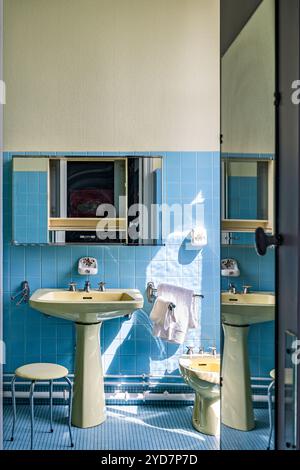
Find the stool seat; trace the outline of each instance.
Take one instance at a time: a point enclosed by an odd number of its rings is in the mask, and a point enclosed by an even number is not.
[[[49,363],[35,363],[31,364],[28,364],[20,367],[15,370],[15,375],[20,378],[32,380],[54,380],[64,378],[68,375],[68,370],[63,366],[55,364]]]
[[[59,379],[63,379],[68,385],[69,390],[68,411],[68,425],[71,444],[71,447],[74,447],[71,426],[71,416],[73,392],[73,387],[68,375],[68,369],[58,364],[48,363],[31,363],[17,368],[11,382],[11,387],[13,411],[13,422],[11,440],[12,442],[14,439],[14,434],[16,422],[16,402],[15,383],[17,378],[25,379],[31,381],[29,396],[31,423],[31,451],[34,446],[34,394],[35,386],[37,381],[45,381],[49,382],[49,393],[50,415],[50,433],[53,432],[53,381]]]

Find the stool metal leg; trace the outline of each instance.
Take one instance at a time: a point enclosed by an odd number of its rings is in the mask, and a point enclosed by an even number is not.
[[[68,413],[68,425],[70,437],[71,445],[71,447],[74,447],[73,439],[72,435],[71,422],[72,409],[73,393],[73,387],[71,382],[69,378],[67,377],[65,377],[66,382],[68,383],[69,389],[69,394]]]
[[[16,376],[14,376],[11,382],[11,391],[12,397],[13,415],[13,423],[12,430],[11,441],[15,440],[14,439],[14,436],[16,420],[16,403],[15,390],[15,386]]]
[[[272,381],[268,388],[268,403],[269,419],[270,427],[269,434],[268,445],[267,450],[270,450],[271,446],[271,442],[273,433],[273,419],[272,400],[272,393],[275,383],[275,381]]]
[[[53,380],[50,380],[49,383],[49,394],[50,412],[50,433],[53,433]]]
[[[33,381],[31,382],[30,391],[30,402],[31,420],[31,450],[33,450],[33,446],[34,430],[34,395],[35,381]]]

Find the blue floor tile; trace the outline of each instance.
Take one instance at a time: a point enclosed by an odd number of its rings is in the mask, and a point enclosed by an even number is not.
[[[191,426],[192,406],[176,406],[172,405],[118,406],[107,406],[107,420],[103,425],[88,429],[73,428],[75,449],[86,450],[139,450],[144,449],[151,450],[193,450],[202,449],[219,450],[219,438],[205,436],[195,431]],[[44,450],[70,450],[69,444],[68,429],[66,424],[67,408],[62,406],[55,406],[54,411],[54,434],[49,434],[49,410],[47,406],[39,405],[36,409],[36,422],[35,449]],[[17,410],[17,423],[14,443],[9,441],[12,421],[12,412],[10,406],[4,406],[4,446],[6,450],[22,450],[29,449],[30,443],[30,426],[29,407],[25,405],[18,405]]]
[[[103,425],[88,429],[73,428],[75,450],[146,450],[220,450],[220,439],[216,437],[206,436],[195,431],[191,425],[192,411],[192,406],[182,406],[171,404],[164,405],[107,405],[107,420]],[[35,450],[71,450],[67,424],[67,407],[61,406],[54,406],[54,434],[49,434],[49,410],[47,406],[37,404],[36,413]],[[268,435],[268,419],[267,410],[256,410],[256,429],[248,433],[239,432],[223,427],[222,432],[222,449],[245,449],[257,450],[266,448]],[[10,442],[10,436],[12,421],[12,411],[11,406],[4,406],[4,450],[25,450],[30,448],[30,424],[29,407],[25,405],[18,405],[17,410],[17,422],[14,442]]]
[[[245,432],[239,431],[223,426],[221,432],[221,450],[265,450],[267,449],[269,434],[269,428],[268,409],[255,409],[255,429],[249,432]]]

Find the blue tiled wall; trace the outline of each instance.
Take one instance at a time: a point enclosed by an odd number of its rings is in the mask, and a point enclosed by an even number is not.
[[[228,177],[228,200],[229,198],[228,211],[229,211],[228,216],[231,219],[257,219],[257,178],[251,177]]]
[[[48,201],[47,189],[48,183],[48,176],[47,172],[35,171],[26,172],[18,171],[13,171],[13,178],[14,182],[13,187],[13,204],[14,208],[13,213],[13,240],[18,243],[48,243],[48,229],[47,225]]]
[[[208,234],[208,245],[202,251],[186,251],[185,238],[196,222],[190,219],[172,226],[165,247],[133,247],[69,246],[65,247],[11,246],[12,207],[11,198],[12,189],[11,184],[12,170],[10,153],[4,154],[4,336],[7,348],[7,361],[4,372],[10,373],[21,364],[36,361],[53,361],[66,365],[72,372],[74,365],[75,336],[73,323],[46,317],[26,306],[16,307],[10,300],[10,295],[18,289],[23,280],[28,280],[32,291],[41,287],[66,287],[72,279],[83,285],[85,279],[77,275],[77,263],[79,258],[85,255],[95,256],[99,263],[99,274],[91,280],[95,287],[97,281],[104,280],[109,287],[139,288],[145,295],[146,282],[153,280],[157,285],[161,280],[192,288],[205,295],[205,300],[199,304],[200,329],[190,332],[185,345],[179,347],[156,340],[152,335],[149,314],[151,307],[146,300],[144,309],[135,313],[130,321],[117,319],[105,323],[100,331],[105,373],[114,375],[129,374],[178,375],[178,358],[187,344],[208,347],[216,344],[219,349],[220,327],[219,296],[220,292],[219,268],[220,264],[220,153],[162,153],[164,160],[164,185],[167,203],[191,204],[200,207],[200,222],[205,224]]]

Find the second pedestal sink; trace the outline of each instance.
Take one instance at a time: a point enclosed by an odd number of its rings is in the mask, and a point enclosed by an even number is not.
[[[235,294],[227,293],[222,293],[222,322],[227,324],[239,326],[255,324],[274,320],[275,310],[275,294],[265,293]]]
[[[93,290],[89,292],[80,291],[72,292],[61,289],[38,289],[30,299],[31,307],[47,315],[61,318],[75,322],[76,326],[76,352],[73,407],[72,412],[72,424],[78,427],[85,428],[91,427],[101,424],[106,418],[104,388],[100,344],[99,333],[102,322],[110,319],[129,315],[136,310],[143,307],[143,297],[139,291],[134,289],[110,289],[103,292]]]
[[[243,431],[249,431],[255,428],[251,388],[251,382],[247,340],[250,325],[260,323],[271,321],[275,319],[275,294],[267,293],[237,294],[225,293],[222,293],[222,322],[224,333],[224,346],[222,368],[222,376],[223,380],[222,393],[222,422],[229,427]]]

